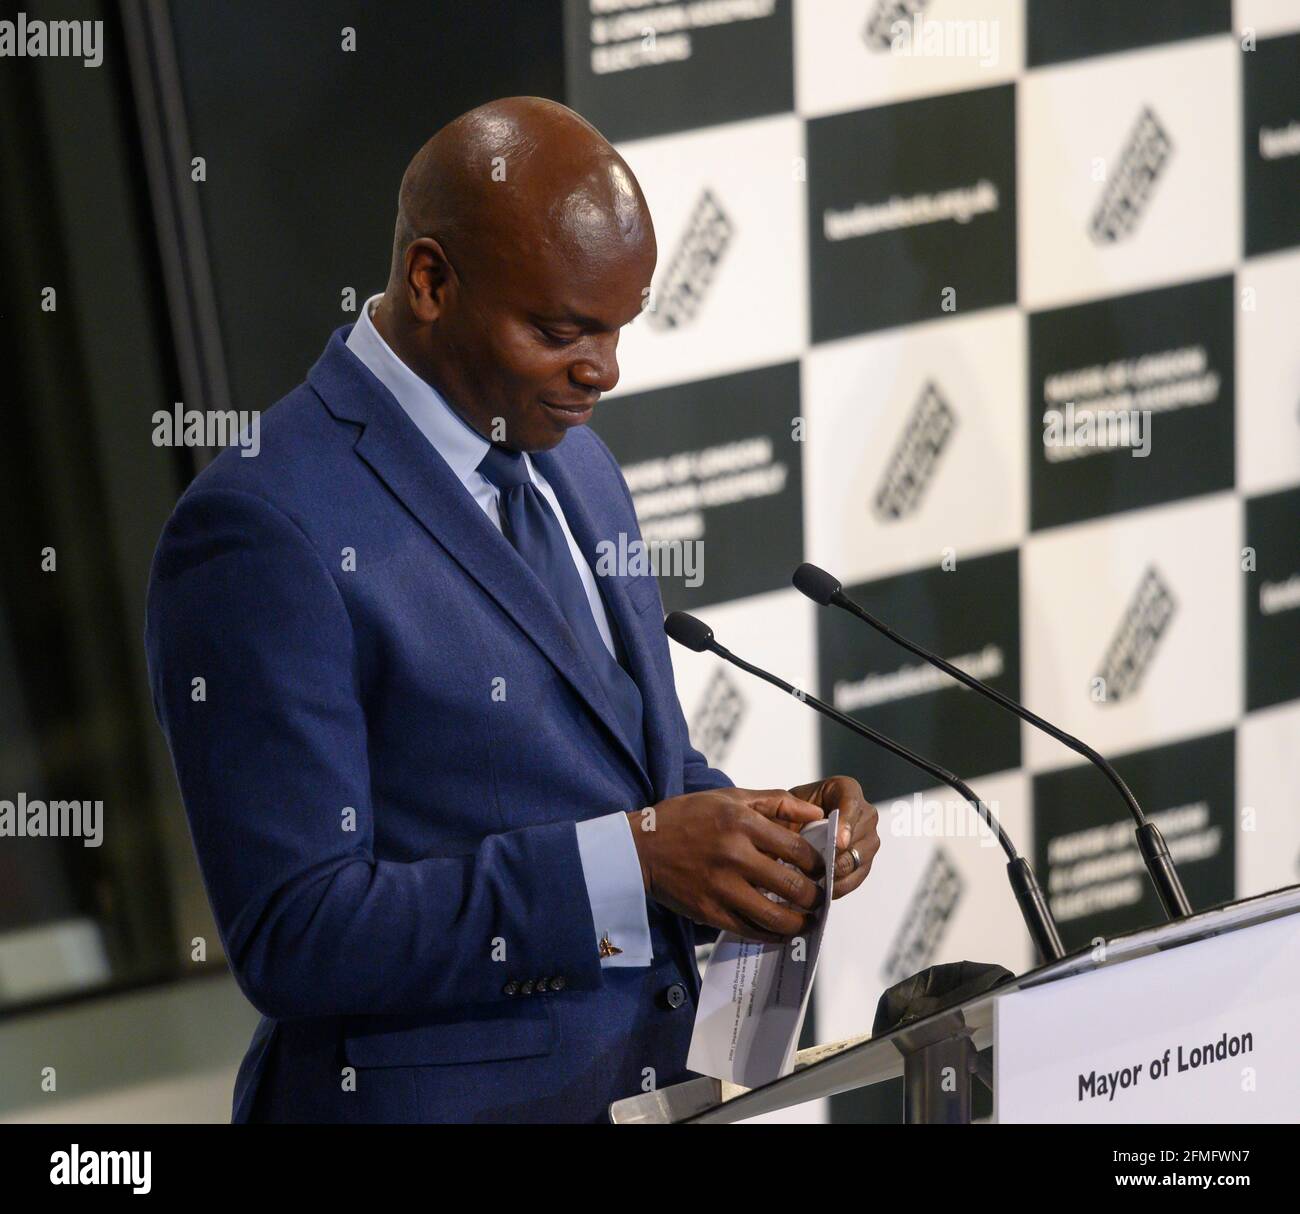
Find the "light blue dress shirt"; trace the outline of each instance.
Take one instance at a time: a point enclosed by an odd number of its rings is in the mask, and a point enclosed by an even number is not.
[[[346,345],[390,392],[500,531],[499,490],[477,470],[490,445],[489,441],[466,424],[433,387],[407,367],[378,333],[369,316],[382,296],[377,295],[366,301]],[[651,965],[652,953],[642,874],[628,816],[620,812],[576,823],[577,842],[598,942],[605,934],[623,952],[600,960],[605,967],[638,967]],[[578,547],[554,491],[525,453],[523,457],[531,480],[553,510],[565,536],[603,642],[612,654],[616,654],[608,618],[592,571]]]

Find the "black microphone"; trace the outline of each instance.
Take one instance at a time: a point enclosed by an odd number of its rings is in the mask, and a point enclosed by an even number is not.
[[[840,582],[819,567],[805,562],[795,572],[792,579],[794,587],[818,604],[840,607],[866,623],[889,639],[1083,756],[1096,766],[1119,792],[1135,820],[1138,845],[1145,864],[1167,916],[1172,920],[1188,917],[1193,913],[1165,841],[1157,825],[1148,820],[1128,786],[1109,761],[1085,743],[1048,722],[1014,700],[921,646],[903,637],[843,593]]]
[[[962,781],[952,773],[778,677],[741,659],[719,644],[707,624],[688,613],[673,611],[664,620],[665,633],[674,641],[695,652],[709,652],[780,689],[862,737],[866,738],[950,787],[971,804],[994,833],[1008,858],[1007,874],[1030,935],[1044,960],[1055,960],[1065,955],[1060,935],[1034,873],[1026,860],[1018,854],[1011,840],[986,804]]]

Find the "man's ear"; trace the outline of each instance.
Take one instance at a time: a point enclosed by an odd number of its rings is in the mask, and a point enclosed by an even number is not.
[[[405,287],[411,314],[419,323],[435,323],[443,314],[455,290],[456,275],[439,242],[434,237],[419,237],[408,246],[405,256]]]

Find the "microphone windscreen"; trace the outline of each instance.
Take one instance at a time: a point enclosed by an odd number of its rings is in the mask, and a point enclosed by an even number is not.
[[[792,578],[793,585],[803,594],[823,606],[830,605],[834,597],[841,589],[841,583],[824,570],[810,563],[804,563],[797,568]]]
[[[713,633],[710,627],[696,617],[682,611],[673,611],[665,618],[664,629],[669,638],[695,652],[703,652],[709,649],[713,641]]]

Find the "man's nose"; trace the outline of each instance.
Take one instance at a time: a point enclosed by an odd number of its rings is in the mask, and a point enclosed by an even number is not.
[[[583,358],[574,363],[571,369],[571,376],[574,382],[586,387],[595,389],[603,393],[611,391],[616,385],[619,379],[619,368],[616,355],[616,340],[598,344],[587,352]]]

